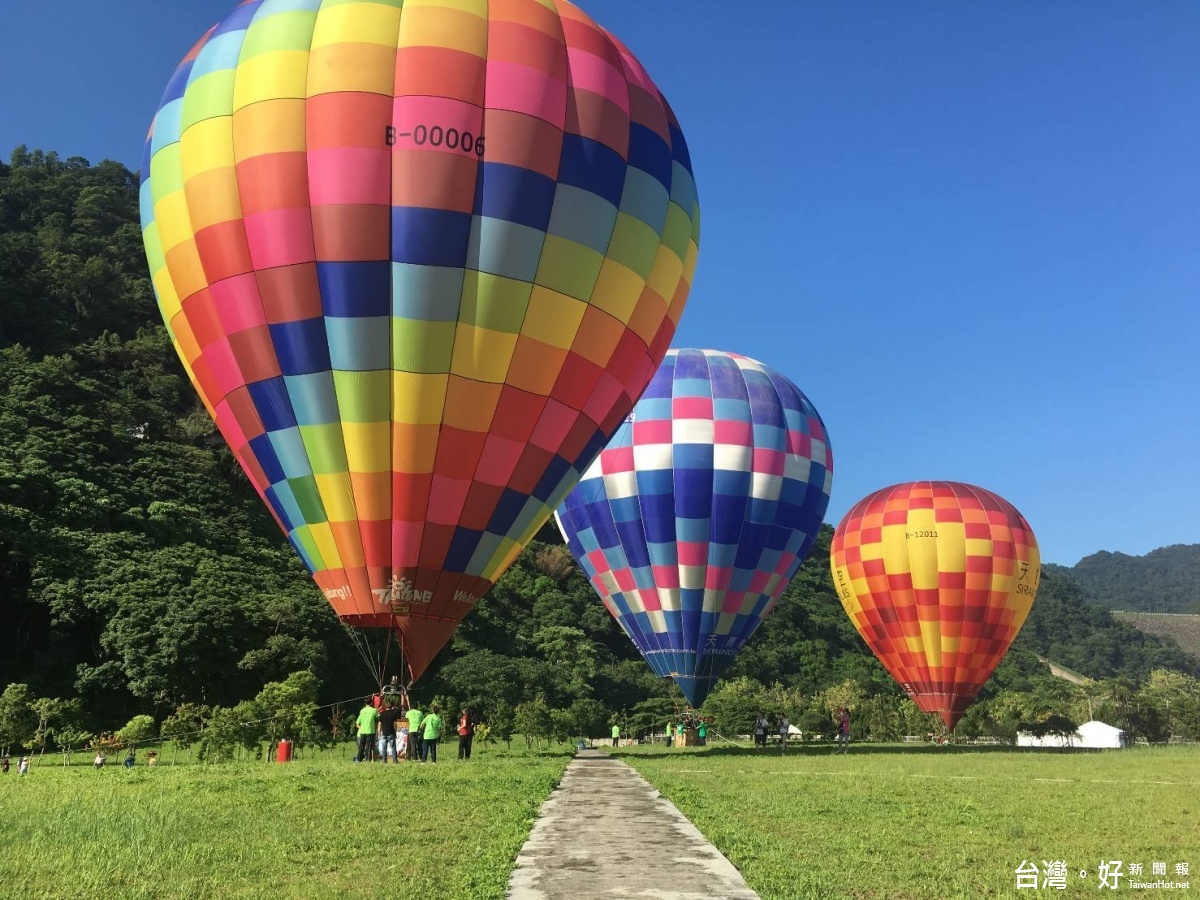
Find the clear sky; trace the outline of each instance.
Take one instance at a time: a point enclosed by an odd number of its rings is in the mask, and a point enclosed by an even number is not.
[[[1008,0],[998,3],[797,0],[654,2],[643,0],[582,0],[581,5],[637,53],[674,107],[689,140],[701,199],[703,226],[696,284],[674,345],[738,351],[779,369],[806,391],[828,424],[835,463],[830,523],[874,489],[919,477],[963,480],[991,489],[1013,502],[1030,519],[1047,561],[1069,564],[1101,548],[1139,554],[1162,545],[1200,542],[1200,56],[1200,5],[1190,0]],[[0,155],[20,144],[137,167],[147,126],[174,65],[201,33],[234,5],[210,0],[7,3],[0,28]]]

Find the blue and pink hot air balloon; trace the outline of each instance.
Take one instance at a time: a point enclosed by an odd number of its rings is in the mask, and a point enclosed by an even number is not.
[[[791,381],[763,364],[738,354],[685,348],[670,351],[631,414],[555,513],[561,532],[604,603],[658,675],[673,678],[693,706],[699,706],[771,609],[805,558],[822,523],[831,491],[832,457],[823,421],[809,400]]]

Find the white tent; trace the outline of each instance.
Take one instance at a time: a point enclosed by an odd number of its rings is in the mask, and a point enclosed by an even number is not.
[[[1130,746],[1127,734],[1122,730],[1099,721],[1093,720],[1080,725],[1074,733],[1069,735],[1049,735],[1039,738],[1027,732],[1018,732],[1017,745],[1023,747],[1105,749],[1115,749]]]
[[[1120,748],[1127,747],[1130,742],[1126,732],[1118,728],[1099,721],[1094,720],[1082,724],[1077,731],[1080,739],[1076,746],[1087,748]]]

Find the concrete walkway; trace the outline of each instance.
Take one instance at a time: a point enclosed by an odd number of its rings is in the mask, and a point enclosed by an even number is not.
[[[578,900],[582,898],[609,898],[613,900],[758,900],[758,894],[749,888],[738,871],[668,800],[626,764],[598,750],[582,750],[568,767],[560,785],[545,803],[530,835],[517,858],[517,867],[510,877],[507,900]]]

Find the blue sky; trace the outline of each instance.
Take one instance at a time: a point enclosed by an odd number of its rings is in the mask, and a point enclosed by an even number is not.
[[[875,488],[920,477],[964,480],[989,488],[1013,502],[1030,519],[1047,561],[1069,564],[1101,548],[1139,554],[1162,545],[1200,542],[1200,352],[1200,167],[1200,5],[1182,0],[1136,3],[1101,0],[1008,0],[1004,3],[772,0],[752,4],[581,0],[581,5],[636,52],[675,108],[690,143],[704,221],[699,268],[675,346],[711,347],[750,355],[785,373],[809,395],[828,426],[836,462],[829,522]],[[60,2],[9,4],[0,36],[0,155],[20,144],[137,166],[148,122],[177,59],[233,2]]]

